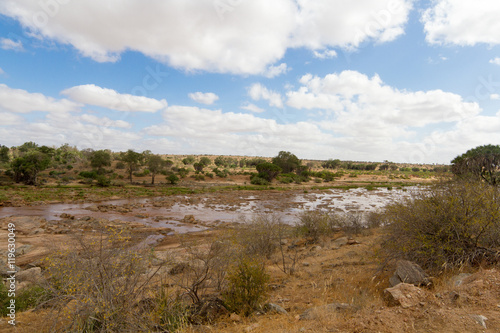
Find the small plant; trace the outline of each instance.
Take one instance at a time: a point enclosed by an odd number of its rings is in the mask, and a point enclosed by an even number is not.
[[[269,276],[266,272],[262,263],[245,258],[241,258],[235,267],[228,273],[228,285],[223,295],[225,303],[230,310],[247,316],[257,309],[265,299],[267,292],[267,284],[269,280]]]
[[[174,174],[169,175],[166,179],[170,182],[170,184],[174,185],[178,183],[179,179],[179,177]]]

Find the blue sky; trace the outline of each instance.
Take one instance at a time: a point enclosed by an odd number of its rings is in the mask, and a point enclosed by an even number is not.
[[[0,5],[0,144],[12,146],[28,141],[57,146],[67,143],[82,148],[144,151],[167,154],[212,154],[260,156],[274,156],[281,150],[291,151],[300,158],[423,163],[448,163],[456,156],[475,146],[500,143],[500,2],[484,0],[471,1],[447,0],[420,1],[402,0],[211,0],[157,1],[1,0]]]

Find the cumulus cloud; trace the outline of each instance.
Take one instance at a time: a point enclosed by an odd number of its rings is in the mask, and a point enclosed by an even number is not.
[[[384,84],[378,74],[371,78],[361,73],[354,71],[344,71],[339,74],[331,74],[321,77],[306,75],[300,79],[302,86],[297,90],[287,92],[287,105],[298,109],[319,110],[324,113],[324,119],[318,124],[321,128],[352,137],[360,138],[365,140],[375,138],[409,138],[416,135],[417,128],[432,124],[444,122],[451,123],[475,116],[481,111],[477,103],[467,103],[458,95],[437,90],[411,92],[403,90],[399,90]]]
[[[496,57],[496,58],[490,60],[489,63],[497,65],[500,65],[500,57]]]
[[[23,50],[23,46],[21,41],[16,41],[6,38],[0,38],[0,48],[7,50],[21,51]]]
[[[128,94],[121,94],[112,89],[102,88],[93,84],[87,84],[73,87],[62,91],[61,94],[65,95],[75,101],[86,104],[93,105],[120,111],[155,112],[166,107],[167,103],[165,99],[159,100],[142,96],[136,96]]]
[[[125,128],[131,128],[132,124],[122,120],[112,120],[106,117],[98,117],[94,115],[86,114],[84,114],[80,116],[80,120],[81,120],[88,123],[100,126],[108,127]]]
[[[328,50],[314,51],[313,50],[313,54],[315,58],[324,59],[332,58],[337,57],[337,52],[334,50],[330,50],[326,49]]]
[[[424,29],[426,33],[426,39],[429,43],[436,44],[451,44],[472,46],[478,43],[496,44],[500,44],[500,22],[498,18],[500,15],[500,2],[496,1],[482,0],[473,1],[451,0],[437,0],[432,3],[432,7],[424,11],[421,19],[424,24]]]
[[[310,153],[310,148],[313,143],[317,146],[326,145],[331,142],[332,136],[321,131],[317,125],[301,122],[290,124],[278,124],[274,119],[263,119],[251,114],[224,112],[220,110],[211,110],[195,107],[190,107],[174,105],[169,107],[163,111],[164,123],[146,128],[144,132],[150,136],[162,138],[174,138],[183,144],[184,151],[199,153],[214,152],[212,153],[239,154],[254,156],[265,154],[271,156],[284,149],[290,149],[299,154]],[[298,132],[301,136],[301,140],[296,140]]]
[[[82,105],[66,99],[55,99],[51,97],[48,97],[40,93],[31,93],[21,89],[13,89],[4,84],[0,84],[0,111],[8,111],[16,113],[27,113],[35,111],[57,112],[78,111]]]
[[[251,103],[247,102],[241,106],[241,109],[247,110],[256,113],[261,113],[265,111],[265,110]]]
[[[355,2],[347,0],[335,1],[278,0],[228,1],[221,7],[220,2],[211,0],[159,1],[148,3],[147,7],[142,0],[124,0],[117,6],[106,6],[99,0],[52,2],[53,6],[43,5],[37,0],[3,0],[0,5],[0,13],[17,20],[36,37],[71,45],[83,55],[100,62],[119,60],[121,54],[127,50],[134,50],[174,67],[189,70],[200,70],[241,74],[267,74],[270,66],[280,60],[289,48],[305,47],[315,51],[331,47],[356,48],[364,41],[385,42],[390,41],[403,34],[413,0],[359,0]],[[88,25],[88,17],[92,17],[94,24]]]
[[[269,66],[269,68],[265,71],[264,76],[268,78],[273,78],[280,75],[284,74],[290,70],[287,65],[286,63],[281,63],[280,65],[276,66]]]
[[[491,100],[500,100],[500,95],[498,94],[491,94],[490,97]]]
[[[220,97],[213,93],[209,92],[209,93],[196,92],[194,93],[189,93],[188,96],[194,101],[198,103],[209,105],[213,104],[213,103],[219,99],[219,98]]]
[[[257,101],[261,100],[267,100],[270,106],[281,108],[283,108],[283,103],[281,94],[268,89],[259,83],[255,83],[248,90],[248,94],[252,99]]]

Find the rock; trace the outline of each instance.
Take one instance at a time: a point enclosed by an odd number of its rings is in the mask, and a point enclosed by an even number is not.
[[[349,238],[346,244],[347,245],[353,245],[360,244],[360,243],[352,238]]]
[[[334,312],[342,310],[344,310],[352,308],[352,305],[345,303],[332,303],[330,304],[329,304],[317,307],[311,308],[303,312],[299,317],[300,320],[313,320],[317,318],[321,313],[330,312]]]
[[[417,287],[412,284],[406,283],[401,283],[391,288],[384,289],[384,298],[389,306],[400,306],[404,308],[412,307],[419,304],[424,301],[425,293],[421,289]]]
[[[15,226],[16,232],[18,232],[29,235],[30,233],[31,235],[34,230],[41,228],[42,224],[45,220],[39,217],[31,216],[22,216],[18,217],[12,217],[9,222],[14,224]]]
[[[396,270],[393,276],[389,280],[391,287],[393,287],[401,283],[405,283],[412,284],[416,286],[427,286],[431,284],[429,277],[423,270],[420,266],[412,262],[405,260],[398,260]]]
[[[460,286],[466,278],[472,275],[473,274],[466,273],[462,273],[457,275],[456,275],[451,278],[450,281],[451,282],[453,286]]]
[[[66,219],[72,219],[72,220],[76,218],[72,215],[66,213],[62,213],[60,216],[61,218]]]
[[[187,223],[195,223],[196,221],[193,215],[187,215],[183,218],[182,222]]]
[[[471,318],[475,320],[475,321],[486,329],[487,327],[485,321],[489,319],[482,315],[469,315]]]
[[[272,312],[270,313],[287,314],[289,313],[282,307],[276,304],[272,303],[266,303],[263,308],[265,309],[263,310],[267,313]]]
[[[348,242],[348,238],[346,237],[342,237],[333,241],[332,244],[333,248],[340,248],[342,246],[346,245]]]
[[[10,267],[5,259],[0,259],[0,275],[6,277],[7,277],[12,273],[9,274],[8,272],[12,271],[12,268]],[[15,265],[14,266],[14,271],[18,272],[22,269],[21,268]]]
[[[15,252],[16,254],[16,256],[18,256],[26,254],[31,251],[33,246],[31,245],[24,245],[17,247]]]

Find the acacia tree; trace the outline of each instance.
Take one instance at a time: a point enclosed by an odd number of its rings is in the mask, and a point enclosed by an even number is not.
[[[111,166],[111,155],[109,151],[105,150],[99,150],[97,151],[93,151],[90,156],[90,163],[92,168],[97,169],[99,173],[103,173],[104,169],[102,169],[106,166]]]
[[[278,155],[272,159],[272,163],[278,166],[282,169],[283,173],[290,173],[298,169],[301,164],[301,162],[296,155],[286,151],[280,151]]]
[[[155,176],[165,168],[167,164],[166,161],[161,158],[161,156],[157,155],[149,155],[147,158],[147,165],[152,177],[152,181],[151,184],[154,184],[155,180]]]
[[[33,150],[28,152],[24,155],[13,160],[11,166],[14,172],[14,178],[16,182],[23,181],[27,185],[36,185],[37,181],[38,173],[46,169],[50,165],[51,159],[50,155],[37,150]]]
[[[457,176],[462,178],[467,177],[481,179],[492,185],[496,185],[500,184],[500,146],[490,144],[476,147],[457,157],[451,161],[452,165],[452,172]]]
[[[266,162],[257,165],[256,168],[259,173],[259,177],[263,178],[270,182],[275,178],[278,176],[281,171],[281,168],[273,163]]]
[[[8,163],[10,159],[9,152],[9,148],[5,146],[1,145],[0,146],[0,163]]]
[[[129,179],[132,184],[132,173],[138,169],[143,157],[143,155],[134,151],[130,149],[126,152],[121,154],[121,161],[123,161],[126,165],[126,169],[129,175]]]

